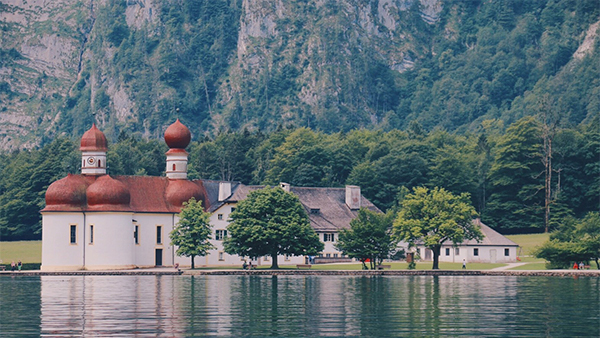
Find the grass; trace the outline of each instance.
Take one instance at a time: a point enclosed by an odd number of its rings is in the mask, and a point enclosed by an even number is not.
[[[520,249],[518,255],[521,263],[527,263],[525,264],[508,270],[547,270],[545,260],[531,256],[534,249],[542,244],[549,239],[549,233],[540,233],[538,234],[507,235],[506,237],[519,245]]]
[[[310,270],[362,270],[362,263],[345,263],[343,264],[313,264]],[[474,263],[467,264],[467,270],[487,270],[506,265],[501,263],[496,264]],[[440,262],[439,265],[440,270],[462,270],[462,263],[452,263]],[[391,265],[391,270],[404,270],[408,269],[408,263],[404,262],[384,262],[383,265]],[[416,270],[431,270],[432,266],[432,262],[417,262],[416,266]],[[196,268],[199,269],[209,270],[220,269],[241,269],[241,266],[226,266],[218,267],[213,266],[209,267]],[[280,269],[286,269],[297,270],[296,265],[280,265]],[[270,265],[257,266],[256,269],[269,269]]]
[[[523,256],[527,256],[531,255],[535,247],[539,246],[549,239],[549,233],[541,233],[539,234],[535,234],[513,235],[508,235],[504,237],[506,237],[519,245],[521,248],[519,255],[519,257]]]
[[[18,241],[14,242],[0,242],[0,264],[9,265],[13,260],[18,263],[19,259],[23,263],[41,263],[41,241]]]

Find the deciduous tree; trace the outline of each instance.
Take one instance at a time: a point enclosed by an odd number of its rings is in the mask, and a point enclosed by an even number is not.
[[[397,239],[394,238],[391,233],[393,221],[393,213],[384,214],[372,211],[365,208],[361,208],[358,213],[357,217],[350,222],[350,228],[341,230],[335,247],[350,257],[360,259],[363,263],[363,267],[366,268],[365,259],[369,260],[371,269],[375,269],[383,260],[391,255],[396,250]]]
[[[209,250],[216,248],[208,241],[211,239],[211,226],[209,221],[210,213],[204,211],[201,200],[197,201],[192,197],[188,202],[184,202],[183,207],[179,215],[179,221],[170,234],[171,243],[178,247],[176,251],[177,255],[191,257],[191,268],[195,268],[194,261],[195,256],[205,256]]]
[[[438,269],[438,261],[442,244],[448,241],[458,244],[466,240],[474,239],[481,240],[483,235],[480,229],[473,221],[477,214],[471,203],[469,193],[463,193],[457,196],[441,188],[436,187],[432,190],[422,187],[413,188],[413,193],[405,196],[402,201],[400,210],[393,226],[394,233],[397,238],[408,242],[410,247],[420,243],[433,251],[433,269]]]
[[[267,188],[251,192],[246,199],[238,203],[235,210],[230,214],[231,222],[228,227],[229,237],[224,240],[224,248],[227,253],[250,257],[271,256],[273,270],[278,268],[277,255],[315,255],[322,251],[324,246],[310,225],[308,217],[297,196],[296,196],[277,187]]]

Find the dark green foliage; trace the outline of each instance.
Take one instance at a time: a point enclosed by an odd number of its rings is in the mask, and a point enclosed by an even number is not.
[[[238,203],[235,210],[230,215],[232,221],[227,228],[229,235],[224,242],[224,248],[227,253],[253,258],[269,255],[272,259],[272,269],[278,269],[277,255],[309,256],[317,254],[323,250],[323,246],[314,230],[310,225],[308,217],[297,196],[287,192],[280,188],[276,187],[252,191],[246,199]]]
[[[568,268],[573,264],[582,262],[587,263],[591,260],[596,261],[597,265],[600,258],[600,217],[598,212],[589,212],[583,219],[579,220],[572,217],[567,217],[563,219],[561,223],[555,231],[551,233],[550,240],[546,242],[534,252],[535,257],[546,259],[550,268]]]
[[[358,213],[357,217],[350,222],[350,228],[341,230],[337,241],[335,247],[349,257],[358,259],[363,263],[363,267],[366,269],[365,259],[368,259],[370,263],[370,269],[374,270],[386,259],[395,253],[397,241],[393,238],[391,233],[394,213],[383,214],[371,211],[362,207]]]
[[[541,133],[539,123],[533,118],[523,118],[507,129],[506,134],[500,138],[496,150],[495,161],[490,170],[489,176],[491,193],[483,217],[484,222],[489,223],[492,227],[505,231],[512,229],[519,231],[523,229],[538,228],[543,229],[544,183],[543,173],[544,169],[541,159]]]
[[[41,235],[41,218],[39,212],[45,205],[45,192],[49,185],[69,173],[76,173],[80,159],[75,156],[75,144],[70,140],[63,138],[58,138],[53,142],[47,145],[38,151],[24,151],[6,156],[6,164],[0,167],[0,239],[5,240],[24,240],[39,239]]]
[[[179,221],[169,235],[171,240],[171,244],[177,247],[176,253],[180,256],[191,257],[191,269],[195,268],[194,260],[195,256],[206,256],[209,250],[216,249],[210,242],[212,230],[210,222],[210,213],[205,211],[201,201],[196,201],[193,197],[188,201],[183,203],[183,206],[178,216]]]
[[[504,233],[541,231],[544,220],[543,167],[540,150],[543,143],[538,120],[526,118],[511,124],[505,133],[500,120],[483,121],[480,132],[462,135],[439,130],[427,132],[414,122],[407,132],[395,130],[387,132],[362,129],[344,133],[327,134],[306,128],[290,129],[281,128],[270,134],[244,132],[223,132],[214,139],[206,138],[189,146],[189,178],[194,179],[234,180],[247,184],[276,184],[286,182],[296,186],[330,186],[359,185],[363,195],[383,210],[396,209],[404,190],[420,186],[431,188],[438,186],[454,194],[471,193],[472,201],[485,223]],[[79,173],[80,154],[74,141],[59,138],[41,149],[0,155],[0,234],[3,239],[39,238],[40,218],[38,211],[44,207],[44,193],[49,184],[69,173]],[[567,216],[580,217],[591,211],[597,211],[600,204],[600,130],[597,117],[577,127],[559,126],[553,144],[552,201],[550,205],[550,230],[560,225]],[[108,172],[112,175],[164,175],[166,146],[162,140],[144,140],[136,133],[121,132],[115,143],[108,146]]]
[[[464,241],[474,239],[478,241],[484,238],[480,228],[473,220],[478,215],[471,203],[469,193],[455,195],[442,188],[436,187],[431,190],[423,187],[413,188],[413,193],[404,196],[397,216],[393,224],[393,231],[396,238],[406,242],[412,247],[419,243],[432,250],[433,254],[433,264],[432,269],[439,269],[438,263],[441,247],[445,242],[451,242],[456,245]]]

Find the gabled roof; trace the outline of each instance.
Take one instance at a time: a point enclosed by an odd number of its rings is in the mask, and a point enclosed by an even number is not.
[[[220,183],[231,183],[231,191],[235,192],[237,188],[241,185],[240,182],[228,181],[206,180],[196,180],[201,181],[205,189],[206,194],[207,198],[207,205],[209,206],[207,209],[208,212],[213,212],[219,208],[227,202],[232,202],[232,196],[225,200],[221,201],[218,200],[219,194],[219,187]]]
[[[474,219],[472,223],[479,225],[482,232],[484,236],[480,243],[475,240],[470,240],[462,242],[457,246],[501,246],[505,247],[512,246],[517,246],[519,245],[494,230],[488,226],[482,223],[480,219]],[[453,242],[447,241],[441,245],[445,247],[450,246],[454,246]],[[414,243],[419,246],[423,246],[423,241],[419,240]],[[408,243],[403,241],[398,244],[401,246],[407,247]]]
[[[494,230],[488,226],[481,222],[480,218],[473,220],[473,224],[479,225],[484,237],[480,243],[475,240],[469,240],[462,243],[460,245],[481,246],[517,246],[519,245]]]
[[[308,215],[312,226],[317,232],[338,231],[345,228],[349,228],[349,222],[357,216],[358,210],[351,210],[345,202],[346,192],[345,188],[319,188],[297,187],[291,187],[291,192],[298,196]],[[361,206],[373,211],[380,212],[380,210],[363,196],[361,194]]]
[[[290,191],[299,197],[300,201],[308,215],[312,227],[318,232],[336,232],[344,228],[348,228],[351,220],[356,217],[358,210],[352,210],[345,204],[346,188],[299,187],[291,187]],[[248,194],[256,190],[262,189],[266,186],[236,184],[232,189],[232,195],[211,211],[218,209],[224,203],[236,203],[247,198]],[[381,212],[378,208],[363,196],[361,194],[361,206],[377,212]],[[209,200],[212,200],[211,194],[205,182],[209,196]],[[218,188],[212,194],[218,194]]]

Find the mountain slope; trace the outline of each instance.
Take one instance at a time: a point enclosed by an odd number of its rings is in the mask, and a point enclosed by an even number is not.
[[[507,122],[539,112],[542,100],[565,116],[564,123],[576,125],[600,112],[599,40],[597,36],[600,11],[597,1],[543,0],[521,2],[412,0],[345,0],[273,1],[269,0],[155,1],[151,0],[11,1],[0,4],[0,137],[4,149],[28,148],[44,143],[59,134],[79,135],[94,121],[114,140],[121,132],[138,133],[147,138],[158,138],[172,119],[179,116],[192,130],[195,138],[229,129],[273,130],[279,125],[306,126],[328,132],[345,131],[360,127],[390,129],[407,127],[411,121],[418,121],[422,127],[464,131],[478,128],[486,119],[500,119]]]

